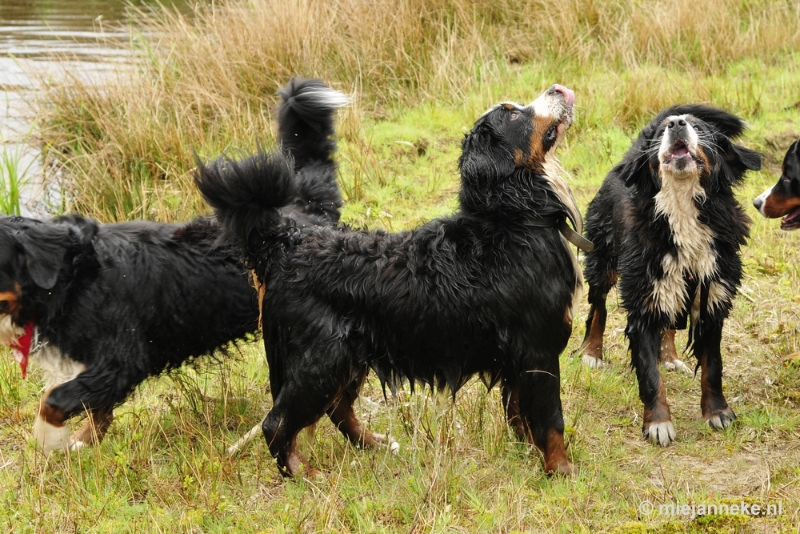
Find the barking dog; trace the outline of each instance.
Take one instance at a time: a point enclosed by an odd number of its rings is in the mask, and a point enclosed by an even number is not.
[[[785,156],[782,167],[782,173],[777,183],[756,198],[753,203],[761,215],[768,218],[781,218],[781,230],[794,230],[800,227],[800,139],[791,145]]]
[[[185,224],[164,224],[141,221],[106,225],[75,215],[44,221],[15,217],[0,218],[0,337],[14,348],[25,372],[28,355],[45,369],[47,385],[34,427],[34,436],[43,449],[76,448],[101,441],[112,421],[112,412],[143,379],[182,365],[188,359],[210,353],[256,330],[259,312],[256,293],[248,282],[247,272],[228,245],[219,246],[221,228],[214,220],[199,219]],[[331,155],[336,145],[332,139],[334,110],[348,102],[346,97],[315,80],[294,80],[280,92],[283,99],[279,112],[280,139],[285,150],[293,155],[297,164],[296,187],[275,207],[298,227],[337,223],[341,202]],[[267,181],[272,177],[257,167],[259,155],[236,165],[251,170],[253,179]],[[86,410],[89,417],[85,425],[71,437],[65,420]]]
[[[611,171],[587,210],[586,233],[596,248],[585,257],[585,276],[589,286],[590,309],[584,346],[584,359],[599,360],[602,356],[602,338],[606,316],[605,299],[619,276],[622,305],[628,313],[626,333],[639,385],[639,395],[644,405],[643,436],[665,447],[676,438],[665,391],[657,365],[661,338],[671,328],[685,328],[687,316],[691,316],[690,345],[701,369],[701,407],[703,417],[713,429],[726,428],[736,417],[723,396],[720,343],[723,323],[730,310],[742,275],[740,248],[748,238],[750,220],[733,196],[733,187],[741,181],[746,171],[760,169],[761,155],[732,142],[744,131],[744,123],[737,117],[721,110],[701,105],[668,107],[643,129],[621,163]]]
[[[462,143],[460,209],[454,216],[429,222],[414,230],[398,233],[356,231],[343,228],[299,229],[276,210],[294,190],[295,182],[287,161],[278,155],[264,157],[263,166],[270,169],[271,181],[215,167],[198,169],[195,182],[215,210],[227,236],[244,252],[246,262],[266,289],[262,294],[264,336],[274,405],[261,426],[268,445],[283,475],[295,475],[305,461],[296,451],[295,438],[299,431],[326,415],[354,445],[371,446],[386,442],[386,436],[369,431],[357,420],[352,406],[371,367],[384,385],[394,388],[405,380],[455,392],[477,373],[488,386],[501,382],[504,408],[511,428],[542,451],[546,473],[574,471],[565,454],[558,360],[571,334],[573,302],[582,287],[582,275],[563,235],[573,235],[564,222],[569,218],[580,232],[580,218],[554,153],[573,119],[574,92],[556,84],[528,106],[505,102],[492,108],[479,119]]]

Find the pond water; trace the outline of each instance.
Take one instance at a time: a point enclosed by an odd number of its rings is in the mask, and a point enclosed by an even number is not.
[[[45,194],[37,152],[28,142],[35,124],[35,111],[33,104],[40,79],[44,78],[57,81],[67,71],[93,83],[100,83],[111,70],[122,68],[131,61],[131,53],[127,45],[132,31],[139,31],[131,5],[148,9],[158,9],[156,2],[129,2],[122,0],[0,0],[0,178],[10,165],[20,169],[27,169],[28,185],[23,189],[21,205],[23,214],[41,216],[50,211],[42,198]]]

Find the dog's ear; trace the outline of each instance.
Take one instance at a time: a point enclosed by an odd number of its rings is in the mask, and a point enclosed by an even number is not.
[[[731,157],[726,158],[731,166],[737,166],[742,168],[742,173],[745,170],[760,170],[762,163],[762,155],[757,151],[738,145],[732,143]]]
[[[726,137],[723,136],[717,140],[717,145],[721,154],[721,168],[717,180],[721,180],[724,184],[731,185],[736,184],[741,181],[744,175],[747,170],[760,170],[761,166],[761,154],[754,150],[736,144]],[[718,185],[712,178],[712,186],[715,190]]]
[[[48,290],[54,287],[61,271],[65,266],[65,259],[69,251],[76,251],[90,245],[98,229],[98,225],[95,221],[78,216],[67,216],[57,218],[48,223],[37,222],[29,225],[24,225],[16,235],[16,239],[22,251],[28,273],[31,279],[38,287]]]
[[[622,163],[617,166],[615,170],[619,176],[623,179],[626,187],[630,187],[634,185],[638,185],[649,188],[652,185],[659,185],[652,183],[654,179],[650,167],[649,159],[652,151],[650,146],[657,130],[653,122],[643,129],[623,159]]]
[[[38,228],[31,228],[27,231],[20,232],[16,237],[23,253],[28,274],[32,280],[38,287],[48,290],[54,287],[64,263],[64,259],[67,251],[68,237],[65,232],[46,233],[40,232]]]

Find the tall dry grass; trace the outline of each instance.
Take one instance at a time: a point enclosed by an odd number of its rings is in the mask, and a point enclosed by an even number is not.
[[[546,70],[561,80],[586,79],[594,73],[617,73],[624,90],[609,89],[605,96],[618,94],[620,102],[588,117],[597,124],[632,124],[684,92],[686,87],[668,87],[647,74],[663,68],[687,72],[687,78],[724,73],[729,63],[746,59],[773,63],[800,48],[800,23],[800,4],[791,2],[726,0],[707,4],[690,1],[578,0],[517,2],[509,0],[331,0],[323,3],[313,0],[225,0],[197,6],[190,16],[168,9],[138,13],[151,38],[135,37],[130,45],[138,50],[138,63],[101,87],[72,79],[45,92],[42,104],[43,141],[51,157],[66,166],[74,186],[70,194],[72,209],[110,220],[137,218],[185,219],[203,208],[191,185],[192,149],[211,158],[230,146],[253,147],[256,140],[270,142],[275,89],[295,74],[319,77],[361,97],[340,131],[344,141],[365,145],[359,126],[363,117],[380,118],[398,108],[424,101],[459,103],[477,93],[487,93],[514,73],[526,68]],[[369,154],[369,147],[360,146],[357,152]]]

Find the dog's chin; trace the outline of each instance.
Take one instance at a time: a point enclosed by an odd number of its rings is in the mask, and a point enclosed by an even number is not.
[[[689,177],[696,175],[697,169],[697,164],[695,159],[689,151],[682,153],[671,153],[666,156],[661,163],[663,170],[667,171],[676,178]]]
[[[784,217],[781,220],[780,226],[782,230],[791,231],[800,228],[800,205],[791,211]]]

